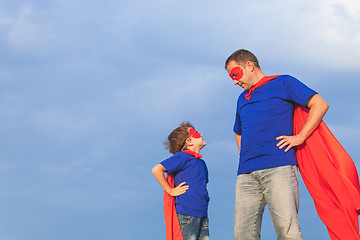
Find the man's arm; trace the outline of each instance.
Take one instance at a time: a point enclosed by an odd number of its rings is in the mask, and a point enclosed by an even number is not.
[[[240,154],[241,146],[241,135],[235,133],[235,137],[237,146],[238,146],[239,152]]]
[[[163,166],[164,165],[158,164],[152,169],[152,172],[155,177],[158,181],[159,183],[168,194],[172,196],[178,196],[185,193],[188,190],[189,186],[182,186],[186,183],[184,182],[180,183],[177,187],[173,188],[169,185],[165,177],[165,176],[164,172],[168,170]]]
[[[285,153],[292,148],[301,144],[306,140],[317,127],[320,123],[323,117],[327,111],[329,107],[328,103],[319,95],[315,94],[308,100],[307,105],[309,109],[309,114],[307,119],[303,127],[300,132],[296,135],[292,136],[280,136],[275,139],[280,140],[277,145],[281,150],[286,146]]]

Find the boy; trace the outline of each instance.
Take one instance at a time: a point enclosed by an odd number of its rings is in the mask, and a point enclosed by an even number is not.
[[[167,194],[171,196],[175,197],[175,205],[178,221],[180,225],[182,235],[184,240],[196,239],[197,240],[209,240],[208,220],[207,213],[209,198],[206,186],[208,182],[208,173],[206,165],[199,152],[206,144],[201,134],[198,133],[190,122],[180,124],[180,126],[171,132],[165,145],[169,152],[175,155],[163,161],[152,169],[152,172]],[[173,175],[175,187],[171,187],[165,178],[164,171],[169,175]]]

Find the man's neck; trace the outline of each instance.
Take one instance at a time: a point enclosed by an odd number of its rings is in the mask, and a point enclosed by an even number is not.
[[[258,82],[264,77],[265,77],[265,75],[261,70],[257,70],[254,72],[254,76],[253,80],[254,79],[253,83],[252,87],[253,86]]]

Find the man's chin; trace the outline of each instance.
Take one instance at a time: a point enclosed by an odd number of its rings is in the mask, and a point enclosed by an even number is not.
[[[247,86],[245,85],[238,85],[242,88],[243,88],[244,91],[248,91],[249,90]]]

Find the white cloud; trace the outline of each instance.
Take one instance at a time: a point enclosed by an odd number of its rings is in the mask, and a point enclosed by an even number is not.
[[[338,140],[341,143],[345,145],[353,151],[357,150],[357,146],[354,145],[354,136],[359,136],[360,134],[360,128],[357,123],[358,123],[360,119],[359,114],[357,114],[358,116],[357,118],[353,119],[352,124],[346,125],[345,124],[345,123],[340,121],[329,124],[329,128]]]
[[[232,12],[224,16],[224,20],[220,20],[225,30],[215,29],[229,36],[225,41],[234,46],[247,48],[255,52],[259,53],[259,57],[267,55],[266,57],[275,62],[281,63],[306,64],[315,64],[323,69],[330,67],[335,70],[346,69],[358,70],[358,60],[360,57],[360,28],[360,2],[351,0],[345,1],[334,0],[330,1],[325,0],[313,1],[262,1],[243,3],[233,3]],[[241,14],[236,18],[236,10],[241,10]]]
[[[56,174],[76,174],[79,172],[91,172],[94,170],[90,167],[86,165],[88,165],[88,161],[85,159],[77,159],[79,160],[74,160],[70,162],[63,162],[63,160],[60,164],[62,165],[49,165],[43,166],[43,171],[47,174],[51,175]]]
[[[119,104],[124,107],[129,106],[128,110],[141,116],[145,116],[149,118],[166,115],[170,116],[180,112],[188,111],[190,113],[197,112],[199,107],[208,101],[212,99],[211,95],[215,93],[223,85],[215,71],[207,67],[195,66],[172,66],[159,73],[158,73],[149,80],[141,81],[134,83],[130,86],[116,91],[115,95]],[[206,109],[201,110],[206,112]]]
[[[48,31],[47,33],[41,24],[35,22],[34,17],[40,13],[35,12],[33,5],[24,5],[18,9],[14,14],[10,14],[0,9],[0,31],[10,45],[16,49],[23,51],[31,51],[31,47],[40,47],[49,40],[51,36]]]
[[[56,140],[67,141],[71,141],[83,138],[90,132],[93,130],[97,120],[95,115],[91,115],[78,111],[75,109],[64,109],[56,106],[43,109],[35,106],[30,106],[22,100],[16,96],[7,96],[2,100],[11,98],[11,101],[6,101],[0,105],[0,108],[4,114],[0,119],[0,126],[7,131],[22,129],[28,133],[28,134],[36,132]]]
[[[336,68],[350,68],[354,69],[358,64],[356,60],[360,57],[360,31],[356,30],[360,28],[360,3],[355,1],[339,1],[319,1],[304,17],[300,22],[304,24],[299,24],[304,35],[304,39],[303,46],[299,49],[304,49],[309,48],[309,51],[306,51],[307,55],[313,53],[315,58],[320,61],[323,60],[326,65]]]
[[[95,115],[90,115],[79,113],[75,110],[75,112],[64,109],[60,109],[54,108],[52,109],[48,109],[42,110],[32,109],[29,116],[30,120],[30,124],[43,133],[50,136],[63,140],[71,140],[78,139],[84,137],[87,133],[91,132],[96,124],[96,120],[91,117],[95,117]]]

